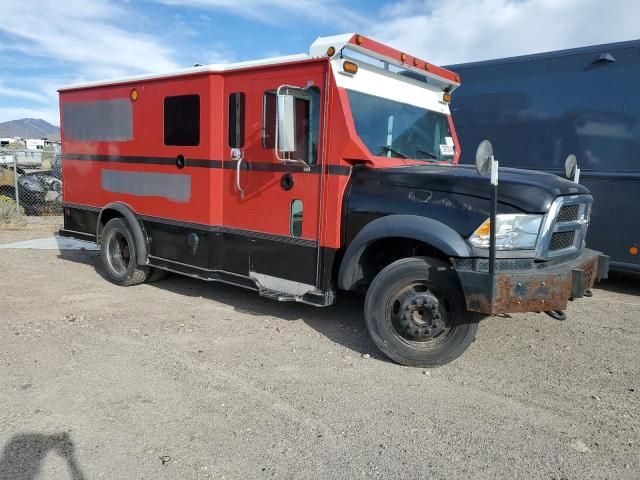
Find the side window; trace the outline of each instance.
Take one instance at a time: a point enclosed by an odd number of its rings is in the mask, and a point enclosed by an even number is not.
[[[317,164],[320,111],[320,93],[318,88],[311,88],[296,97],[296,149],[295,158],[302,160],[311,165]],[[275,91],[266,91],[263,98],[263,115],[262,144],[265,149],[275,149],[276,101]]]
[[[228,127],[229,131],[228,136],[228,145],[232,148],[241,148],[244,146],[245,98],[245,94],[241,92],[229,94],[228,115]]]
[[[263,100],[263,117],[262,140],[262,144],[265,149],[275,149],[275,133],[276,111],[276,95],[274,91],[268,91],[264,93]]]
[[[197,146],[200,142],[200,99],[199,95],[182,95],[178,96],[165,97],[164,102],[164,144],[178,146]]]
[[[301,237],[302,233],[303,215],[303,201],[296,199],[291,202],[290,209],[290,230],[291,236],[296,237]]]

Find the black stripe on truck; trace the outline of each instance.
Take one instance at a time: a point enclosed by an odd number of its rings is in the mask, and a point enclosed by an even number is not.
[[[114,155],[79,154],[64,154],[63,160],[73,160],[120,163],[152,165],[176,165],[176,157],[120,156]],[[321,173],[321,166],[313,164],[307,172],[301,165],[266,162],[259,162],[248,160],[242,164],[242,170],[255,171],[288,172],[311,173]],[[211,159],[202,159],[186,158],[185,167],[224,169],[237,169],[237,161],[227,161]],[[325,170],[330,174],[335,175],[343,175],[348,176],[351,172],[351,167],[342,165],[327,165]]]

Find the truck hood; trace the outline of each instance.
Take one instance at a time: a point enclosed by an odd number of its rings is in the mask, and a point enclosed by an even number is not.
[[[589,194],[589,190],[583,186],[562,178],[556,175],[537,171],[508,168],[499,168],[498,202],[509,205],[528,213],[543,213],[547,211],[555,198],[562,195]],[[474,166],[466,165],[440,165],[433,164],[387,168],[382,171],[383,182],[396,186],[448,192],[490,199],[491,193],[489,178],[478,175]]]

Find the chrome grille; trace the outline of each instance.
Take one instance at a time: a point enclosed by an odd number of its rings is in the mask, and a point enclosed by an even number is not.
[[[554,251],[564,249],[573,246],[575,238],[575,231],[564,231],[562,232],[557,232],[552,234],[549,250]]]
[[[580,205],[576,204],[570,205],[563,205],[560,209],[557,219],[557,222],[566,222],[577,221],[579,217]]]
[[[536,257],[545,260],[575,253],[583,248],[591,209],[592,199],[590,195],[571,195],[556,198],[545,216],[538,241]]]

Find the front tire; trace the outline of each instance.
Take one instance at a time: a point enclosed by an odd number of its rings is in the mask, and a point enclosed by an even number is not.
[[[130,286],[142,283],[146,280],[149,274],[150,268],[145,266],[138,265],[137,253],[136,246],[133,234],[127,222],[121,218],[115,218],[108,221],[102,232],[101,243],[102,262],[106,277],[113,283],[122,286]]]
[[[365,318],[368,330],[377,347],[394,362],[410,366],[433,367],[449,363],[461,355],[475,339],[480,315],[466,310],[466,304],[455,272],[449,265],[436,259],[421,257],[412,257],[399,260],[386,267],[375,277],[368,290],[365,301]]]

